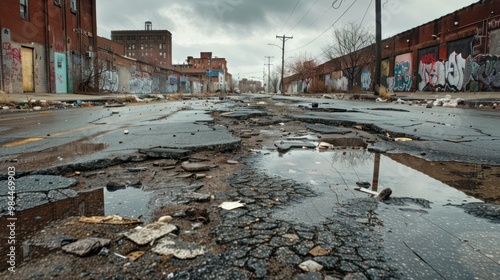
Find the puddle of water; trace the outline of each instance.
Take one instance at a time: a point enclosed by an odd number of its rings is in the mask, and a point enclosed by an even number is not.
[[[120,189],[112,191],[104,189],[104,195],[105,215],[114,215],[114,214],[133,218],[137,218],[144,215],[148,213],[147,205],[151,197],[151,192],[146,192],[140,189],[132,187],[128,187],[124,189]]]
[[[385,251],[397,269],[402,272],[407,279],[497,279],[500,275],[500,225],[465,213],[463,209],[446,204],[481,202],[424,174],[399,163],[381,154],[378,182],[378,192],[387,187],[392,189],[392,198],[413,198],[404,201],[405,205],[379,203],[376,212],[383,225],[378,228],[384,239]],[[286,154],[270,153],[259,156],[256,162],[257,167],[270,174],[287,178],[309,185],[319,196],[310,198],[306,198],[301,202],[276,211],[273,215],[275,219],[313,225],[322,223],[329,217],[335,217],[335,209],[341,209],[341,203],[349,199],[358,198],[365,198],[369,195],[353,190],[358,181],[374,182],[375,154],[363,151],[353,150],[322,152],[307,150],[293,150]],[[425,203],[417,203],[415,198],[430,202],[429,207],[425,207]]]

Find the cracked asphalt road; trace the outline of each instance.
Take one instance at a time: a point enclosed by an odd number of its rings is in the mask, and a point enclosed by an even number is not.
[[[17,276],[29,279],[64,278],[115,279],[399,279],[430,277],[459,278],[463,276],[495,276],[498,272],[498,255],[493,252],[499,238],[491,234],[498,231],[499,209],[494,204],[466,203],[461,211],[485,221],[477,236],[469,234],[469,239],[457,235],[458,252],[467,253],[462,247],[467,243],[493,261],[485,264],[479,269],[465,265],[460,270],[450,271],[433,267],[434,257],[432,244],[437,248],[442,239],[424,238],[425,232],[399,239],[402,235],[390,235],[408,229],[400,228],[398,222],[418,224],[437,208],[430,199],[396,197],[384,204],[359,193],[336,202],[326,219],[312,224],[288,221],[277,217],[276,213],[313,198],[323,196],[311,181],[288,178],[277,173],[270,174],[256,164],[257,158],[268,153],[277,153],[275,143],[291,136],[312,134],[307,127],[308,122],[347,127],[352,135],[359,135],[371,144],[395,154],[405,149],[421,156],[423,142],[430,146],[425,157],[434,158],[453,156],[462,159],[466,154],[462,145],[469,142],[447,142],[452,147],[445,151],[437,144],[439,137],[430,132],[421,134],[424,141],[414,141],[412,146],[407,143],[397,143],[388,138],[413,135],[428,124],[422,120],[413,125],[402,119],[396,125],[385,124],[391,119],[389,111],[372,110],[377,114],[352,112],[329,113],[325,112],[305,111],[297,105],[308,103],[302,99],[293,99],[292,105],[281,105],[282,98],[259,103],[249,99],[210,108],[215,121],[202,120],[208,127],[215,125],[228,128],[232,139],[241,139],[241,144],[225,150],[216,145],[206,150],[200,150],[180,160],[152,158],[120,152],[114,159],[83,161],[77,164],[58,168],[37,169],[34,173],[61,175],[79,180],[79,184],[71,189],[81,193],[102,191],[110,181],[125,189],[134,188],[154,193],[141,218],[146,224],[166,214],[174,217],[173,223],[180,229],[175,234],[187,242],[194,242],[209,248],[206,254],[190,260],[182,260],[153,253],[150,245],[138,246],[120,234],[134,226],[80,224],[77,219],[64,215],[47,225],[40,221],[54,219],[47,213],[29,216],[27,222],[37,226],[35,230],[27,230],[25,243],[30,253],[26,263],[18,268]],[[58,249],[62,244],[61,240],[80,239],[89,236],[111,239],[110,254],[83,258],[68,255]],[[498,176],[498,158],[487,153],[475,152],[466,159],[480,168],[477,172]],[[181,168],[183,160],[209,165],[209,171],[187,172]],[[478,138],[467,129],[474,141],[497,141],[497,129],[479,128],[487,133]],[[316,171],[304,166],[285,166],[284,170],[291,174],[304,168],[297,176],[314,176]],[[304,272],[298,265],[310,259],[322,266],[321,272]],[[217,207],[223,201],[239,201],[246,206],[228,212]],[[135,262],[122,259],[112,253],[124,255],[138,250],[147,252]],[[209,223],[197,216],[190,218],[191,209],[207,210]],[[477,248],[477,238],[489,239],[493,254],[487,250],[488,243],[483,243],[481,248]],[[102,205],[94,208],[93,214],[105,214]],[[446,208],[460,206],[463,201],[453,200]],[[224,114],[241,107],[245,108],[241,114]],[[108,134],[105,138],[116,141],[119,134]],[[200,111],[192,110],[192,117],[199,119],[194,113]],[[422,261],[409,261],[420,256]],[[475,263],[466,258],[459,261]],[[49,242],[58,236],[59,242]],[[394,210],[405,214],[394,215]],[[424,255],[419,249],[429,250]],[[182,110],[187,116],[191,110]],[[166,122],[163,118],[153,122]],[[143,132],[134,135],[139,139]],[[9,277],[6,271],[0,275]],[[211,199],[198,200],[207,196]],[[366,107],[380,107],[372,104]],[[462,128],[467,125],[454,125]]]

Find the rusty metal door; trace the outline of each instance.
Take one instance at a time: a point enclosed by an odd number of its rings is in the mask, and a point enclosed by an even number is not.
[[[22,69],[23,91],[26,92],[34,92],[34,72],[33,49],[24,47],[22,47],[21,57],[22,65]]]

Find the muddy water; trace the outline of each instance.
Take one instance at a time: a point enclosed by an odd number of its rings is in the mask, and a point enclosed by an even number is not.
[[[370,190],[379,191],[385,188],[392,188],[392,198],[386,203],[380,203],[375,211],[380,222],[376,227],[383,237],[387,256],[404,275],[404,279],[498,279],[500,274],[500,225],[485,218],[473,216],[464,212],[460,205],[482,202],[445,184],[382,155],[380,157],[378,188],[373,188],[374,177],[376,173],[375,154],[358,150],[348,150],[328,152],[321,152],[309,150],[293,150],[285,154],[279,154],[275,152],[264,152],[258,157],[257,166],[265,172],[309,185],[318,195],[276,211],[272,216],[277,219],[302,224],[317,225],[335,215],[345,201],[370,196],[353,189],[358,181],[365,181],[371,183]]]
[[[128,187],[123,189],[113,190],[104,189],[104,195],[105,215],[117,215],[134,218],[138,218],[148,213],[147,205],[151,197],[152,192],[146,192],[138,188],[132,187]]]

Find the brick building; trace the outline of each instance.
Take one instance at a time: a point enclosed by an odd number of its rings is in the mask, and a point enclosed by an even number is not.
[[[111,31],[111,39],[116,42],[123,44],[125,47],[125,56],[150,63],[154,63],[163,67],[168,67],[172,66],[172,34],[167,30],[154,30],[150,21],[145,23],[145,30],[129,30]]]
[[[263,86],[261,81],[259,81],[249,80],[245,78],[239,81],[239,89],[241,92],[242,93],[257,93],[264,90]]]
[[[484,0],[458,10],[435,20],[382,40],[381,83],[391,91],[500,91],[500,0]],[[331,92],[347,90],[347,80],[343,73],[341,59],[335,59],[318,66],[311,85],[296,75],[284,78],[284,85],[288,92],[303,92],[306,84],[310,88],[324,89]],[[374,69],[374,62],[368,67],[364,68],[360,75],[356,77],[355,84],[360,90],[370,91],[373,85]]]
[[[41,93],[45,92],[70,93],[78,90],[82,82],[95,66],[95,51],[97,47],[96,32],[96,9],[95,0],[41,0],[37,1],[21,0],[2,0],[0,12],[0,43],[1,47],[0,58],[0,90],[8,93],[19,92],[30,92]]]
[[[191,56],[187,56],[187,64],[175,65],[173,69],[193,78],[197,78],[203,87],[196,91],[203,92],[225,91],[229,90],[230,84],[232,81],[232,76],[228,71],[226,59],[221,57],[213,56],[212,52],[201,52],[200,57],[196,58]]]

